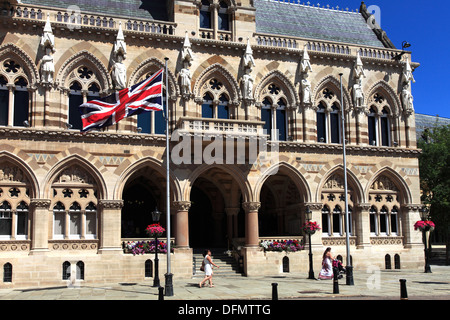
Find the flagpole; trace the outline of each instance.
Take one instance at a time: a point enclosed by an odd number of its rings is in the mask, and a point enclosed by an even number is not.
[[[167,199],[166,204],[167,234],[167,272],[165,276],[165,296],[173,296],[173,275],[171,272],[171,233],[170,210],[170,160],[169,127],[169,113],[168,92],[169,88],[168,83],[168,62],[169,58],[165,57],[165,71],[166,93],[166,101],[165,105],[166,109],[165,115],[166,127],[165,134],[166,132],[166,195]]]
[[[351,264],[350,253],[349,230],[349,226],[350,220],[349,222],[348,201],[348,190],[347,171],[346,156],[345,123],[345,118],[343,102],[343,97],[342,78],[343,74],[341,72],[340,77],[341,104],[342,133],[343,155],[344,179],[344,184],[345,206],[345,223],[346,245],[346,285],[354,285],[353,280],[353,268]]]

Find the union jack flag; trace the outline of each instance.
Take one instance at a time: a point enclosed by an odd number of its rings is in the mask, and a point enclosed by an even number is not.
[[[95,128],[102,128],[113,125],[117,123],[124,118],[153,110],[158,111],[163,110],[162,99],[162,86],[163,68],[152,76],[133,86],[126,88],[107,97],[101,99],[89,101],[79,106],[83,127],[82,132],[86,132]]]

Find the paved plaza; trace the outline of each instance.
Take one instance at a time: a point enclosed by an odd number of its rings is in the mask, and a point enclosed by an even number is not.
[[[298,300],[302,299],[315,300],[347,299],[354,300],[400,300],[400,279],[406,279],[407,296],[409,300],[450,300],[450,266],[431,265],[432,273],[427,274],[420,270],[380,270],[376,268],[371,269],[354,271],[354,286],[345,285],[345,277],[339,281],[339,294],[333,294],[333,280],[307,280],[307,273],[291,273],[272,276],[247,278],[242,276],[226,277],[220,277],[220,270],[216,275],[213,288],[207,287],[199,288],[200,277],[189,279],[174,279],[174,297],[164,297],[164,300],[184,300],[188,301],[209,300],[272,300],[272,284],[275,283],[279,300]],[[0,297],[1,301],[10,300],[158,300],[158,288],[152,287],[153,282],[151,280],[139,283],[85,284],[47,288],[7,289],[0,289]],[[161,285],[164,286],[164,275],[161,273]]]

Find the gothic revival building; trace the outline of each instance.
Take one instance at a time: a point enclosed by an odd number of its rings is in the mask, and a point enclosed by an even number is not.
[[[153,255],[133,255],[124,250],[123,243],[147,238],[145,231],[155,206],[162,212],[161,223],[166,228],[166,165],[165,124],[162,112],[151,112],[127,118],[106,129],[81,134],[80,104],[131,86],[164,67],[166,57],[168,69],[164,90],[171,141],[170,178],[170,207],[173,248],[171,269],[175,277],[192,277],[193,249],[206,247],[227,248],[243,261],[243,272],[248,276],[278,274],[288,259],[290,272],[308,272],[308,250],[287,253],[263,249],[260,241],[304,240],[301,231],[307,207],[322,229],[311,238],[316,270],[320,268],[322,251],[330,245],[334,254],[345,258],[345,198],[348,202],[350,253],[355,272],[374,265],[400,268],[422,268],[424,261],[421,234],[412,227],[419,218],[420,197],[414,109],[410,86],[417,63],[411,62],[411,53],[396,49],[363,4],[356,10],[300,4],[296,1],[268,0],[82,1],[25,0],[0,2],[0,270],[0,287],[40,286],[62,284],[71,276],[85,282],[140,281],[150,278]],[[348,194],[344,193],[343,138],[346,142]],[[160,255],[160,270],[165,269],[166,255]]]

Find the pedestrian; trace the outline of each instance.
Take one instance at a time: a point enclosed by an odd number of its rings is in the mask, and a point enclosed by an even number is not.
[[[209,281],[209,285],[210,287],[214,287],[212,280],[213,272],[212,270],[213,266],[219,268],[219,266],[215,264],[212,260],[211,256],[211,252],[209,249],[205,250],[203,256],[204,256],[203,265],[204,265],[205,277],[199,284],[200,289],[207,281]]]
[[[332,261],[334,260],[331,254],[331,248],[329,247],[324,251],[322,263],[322,268],[319,274],[318,280],[328,280],[333,279],[333,274]]]

